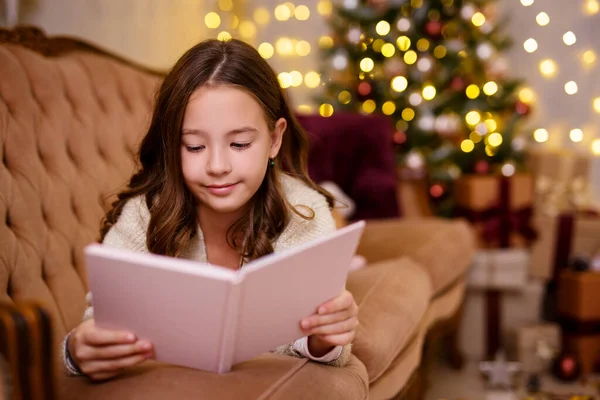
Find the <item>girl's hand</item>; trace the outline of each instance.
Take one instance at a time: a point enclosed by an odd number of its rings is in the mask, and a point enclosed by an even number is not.
[[[301,321],[301,327],[304,332],[309,335],[308,342],[309,351],[313,356],[318,357],[325,355],[336,346],[350,344],[354,339],[358,325],[358,307],[350,291],[344,290],[339,296],[319,306],[316,313],[306,318]]]
[[[96,327],[94,320],[90,319],[79,325],[73,332],[69,338],[68,347],[71,357],[82,372],[94,381],[106,380],[119,374],[125,368],[134,366],[145,360],[153,357],[153,349],[151,343],[137,339],[134,334],[127,332],[105,330]]]

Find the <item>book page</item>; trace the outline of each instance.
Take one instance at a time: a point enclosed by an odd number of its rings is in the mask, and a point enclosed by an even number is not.
[[[234,273],[203,265],[197,262],[141,253],[127,252],[93,244],[94,248],[86,249],[86,254],[96,322],[102,328],[131,330],[140,338],[146,339],[153,343],[158,361],[213,371],[218,371],[226,314],[232,282],[236,278]]]
[[[299,324],[302,319],[314,313],[319,305],[339,295],[344,288],[351,258],[355,253],[365,223],[359,222],[347,227],[319,240],[282,253],[273,254],[248,265],[247,270],[241,269],[244,277],[240,292],[240,304],[235,351],[233,359],[234,364],[251,358],[261,353],[272,350],[278,346],[290,343],[304,336]]]

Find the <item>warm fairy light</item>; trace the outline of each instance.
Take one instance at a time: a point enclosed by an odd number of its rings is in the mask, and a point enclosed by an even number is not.
[[[261,25],[265,25],[269,23],[270,19],[270,14],[268,10],[266,8],[260,7],[255,10],[253,14],[254,19],[257,24]]]
[[[566,93],[570,95],[573,95],[577,93],[578,91],[578,87],[577,83],[573,81],[570,81],[566,83],[564,87]]]
[[[295,70],[290,72],[290,75],[292,79],[291,86],[293,87],[297,87],[301,85],[303,80],[303,76],[299,71],[295,71]]]
[[[538,48],[538,45],[536,40],[532,38],[530,38],[525,41],[523,46],[524,46],[525,51],[529,53],[535,52]]]
[[[535,94],[532,89],[528,88],[523,88],[519,91],[518,96],[520,101],[526,104],[531,104],[535,99]]]
[[[466,139],[462,141],[460,146],[462,151],[466,153],[468,153],[474,150],[475,144],[472,140],[468,139]]]
[[[305,40],[301,40],[296,43],[295,48],[296,53],[300,56],[306,56],[310,53],[311,49],[311,48],[310,44],[306,41]]]
[[[521,0],[521,4],[526,7],[531,6],[534,2],[534,0]]]
[[[443,45],[439,45],[437,46],[436,46],[433,52],[434,56],[435,57],[439,59],[440,59],[446,56],[447,52],[447,50]]]
[[[338,100],[340,103],[345,105],[350,103],[352,98],[352,96],[350,92],[346,90],[343,91],[338,94]]]
[[[334,114],[334,109],[332,105],[327,103],[323,103],[319,108],[319,112],[321,116],[325,117],[329,117]]]
[[[487,142],[490,146],[495,147],[497,147],[501,145],[503,141],[502,135],[499,133],[491,133],[487,138]]]
[[[328,49],[332,47],[333,47],[334,43],[333,38],[329,36],[325,35],[319,38],[319,47],[323,49]]]
[[[498,89],[498,85],[493,81],[489,81],[491,82],[487,82],[483,87],[483,91],[486,95],[491,96],[497,93]]]
[[[394,91],[398,92],[402,92],[407,88],[408,84],[408,83],[407,79],[403,76],[395,76],[391,81],[391,86]]]
[[[275,44],[275,48],[277,53],[282,56],[289,55],[293,54],[294,50],[294,45],[291,39],[290,39],[286,37],[280,37]]]
[[[237,29],[239,24],[239,20],[237,16],[235,15],[234,14],[231,23],[231,28],[233,29]]]
[[[480,94],[480,90],[478,86],[474,84],[470,84],[466,89],[466,94],[469,99],[476,99]]]
[[[424,87],[422,91],[422,95],[425,100],[431,100],[435,97],[436,93],[436,91],[435,87],[431,85],[428,85]]]
[[[379,22],[378,22],[375,29],[376,29],[376,31],[380,36],[384,36],[388,34],[389,33],[391,28],[389,23],[387,21],[383,21],[383,20]]]
[[[474,110],[469,112],[468,112],[465,117],[465,121],[470,125],[474,125],[478,124],[481,120],[481,116],[479,112]]]
[[[484,15],[480,12],[476,12],[471,18],[471,21],[475,26],[480,27],[486,22],[486,19]]]
[[[280,4],[275,8],[274,12],[275,18],[279,21],[286,21],[290,19],[292,15],[292,12],[289,7],[285,4]]]
[[[388,58],[392,57],[395,53],[395,47],[393,44],[389,43],[385,43],[382,47],[381,49],[381,53],[386,57]]]
[[[469,139],[475,143],[479,143],[483,139],[481,135],[478,132],[474,131],[470,133],[469,138]]]
[[[313,113],[314,107],[311,105],[306,104],[302,104],[297,107],[297,111],[300,113],[308,114],[309,113]]]
[[[416,107],[420,105],[422,103],[423,99],[423,98],[419,92],[414,92],[410,94],[408,98],[409,104]]]
[[[360,64],[360,69],[365,72],[370,72],[374,67],[374,63],[372,59],[367,57],[361,60],[359,66]]]
[[[594,155],[600,155],[600,139],[596,139],[592,141],[591,148]]]
[[[568,46],[570,46],[576,43],[576,35],[571,31],[567,31],[563,36],[563,42]]]
[[[404,54],[404,60],[406,64],[410,65],[414,64],[417,60],[417,53],[411,49]]]
[[[281,87],[285,89],[290,87],[292,83],[292,77],[289,73],[285,72],[282,72],[278,74],[278,79]]]
[[[418,40],[416,46],[418,50],[423,52],[428,50],[430,46],[430,42],[427,39],[423,38]]]
[[[411,22],[408,18],[404,17],[402,18],[400,18],[397,23],[397,29],[401,32],[405,32],[409,30],[411,26]]]
[[[550,19],[547,13],[545,12],[540,12],[536,17],[536,22],[541,26],[545,26],[549,24],[550,20]]]
[[[504,176],[509,177],[514,175],[516,171],[516,169],[514,165],[510,163],[506,163],[501,167],[501,171]]]
[[[597,58],[596,53],[592,50],[588,50],[583,53],[581,57],[584,64],[591,66],[595,64]]]
[[[396,41],[397,47],[402,51],[408,51],[411,45],[411,40],[406,36],[400,36]]]
[[[485,153],[490,157],[494,156],[496,154],[497,150],[497,149],[491,146],[487,145],[485,147]]]
[[[238,30],[242,38],[249,40],[255,37],[257,30],[256,26],[255,25],[252,21],[247,20],[246,21],[242,21],[239,25]]]
[[[309,8],[305,5],[300,5],[295,8],[294,14],[296,19],[300,21],[305,21],[309,19],[310,17],[310,12]]]
[[[549,135],[547,130],[543,128],[539,128],[534,131],[534,140],[535,140],[540,143],[546,142],[548,139]]]
[[[228,32],[226,31],[222,31],[217,35],[217,39],[221,41],[227,41],[232,39],[232,35]]]
[[[493,119],[486,119],[484,122],[488,130],[488,132],[494,132],[497,128],[497,122]]]
[[[382,108],[382,112],[386,115],[393,115],[396,110],[396,106],[394,102],[392,101],[387,101],[383,104]]]
[[[548,77],[552,77],[556,74],[557,70],[557,66],[555,62],[553,60],[549,59],[545,59],[541,61],[539,65],[539,69],[543,76]]]
[[[581,142],[583,139],[583,132],[581,129],[577,128],[576,129],[572,129],[569,134],[571,140],[576,143]]]
[[[376,108],[376,102],[370,99],[368,100],[366,100],[362,105],[362,110],[366,113],[370,114],[374,112]]]
[[[307,72],[304,78],[305,85],[310,88],[315,88],[319,86],[320,84],[320,76],[317,72],[313,71],[309,71],[311,72]]]
[[[324,16],[328,16],[332,13],[333,9],[332,1],[328,0],[319,0],[317,7],[318,13]]]
[[[600,97],[596,97],[593,101],[593,106],[594,110],[598,113],[600,113]]]
[[[219,15],[215,12],[211,12],[205,15],[205,24],[208,28],[215,29],[219,27],[221,23],[221,19]]]
[[[377,39],[373,42],[372,47],[375,52],[381,52],[381,50],[385,42],[383,39]]]
[[[402,112],[402,114],[401,115],[403,120],[409,122],[413,120],[415,116],[415,112],[413,109],[409,108],[405,108]]]
[[[598,1],[599,0],[586,0],[584,10],[586,14],[591,15],[597,14],[600,10],[600,5]]]
[[[218,2],[218,6],[221,11],[223,11],[228,12],[233,10],[233,1],[231,0],[219,0]]]

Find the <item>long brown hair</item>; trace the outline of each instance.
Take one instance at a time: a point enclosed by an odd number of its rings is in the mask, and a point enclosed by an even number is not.
[[[181,132],[184,113],[191,94],[200,87],[232,86],[245,90],[252,95],[262,107],[269,130],[273,131],[278,118],[286,118],[287,128],[283,135],[282,145],[274,167],[269,167],[262,185],[251,200],[250,211],[230,227],[227,237],[228,243],[247,259],[254,259],[273,252],[272,241],[282,232],[290,217],[288,209],[309,220],[313,216],[298,211],[286,201],[278,176],[285,170],[325,196],[331,208],[334,198],[308,178],[307,167],[308,138],[306,134],[291,112],[274,71],[252,46],[238,40],[223,41],[211,39],[201,42],[186,52],[178,61],[165,78],[158,93],[150,127],[139,148],[139,169],[131,178],[127,188],[121,192],[102,222],[100,235],[102,240],[117,220],[126,202],[133,197],[143,195],[151,215],[146,238],[147,249],[153,253],[177,257],[190,244],[197,232],[197,200],[185,186],[181,166]]]

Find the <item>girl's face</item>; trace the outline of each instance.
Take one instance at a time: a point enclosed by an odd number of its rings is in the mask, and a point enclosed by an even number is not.
[[[181,151],[182,169],[185,184],[200,202],[201,206],[220,213],[231,213],[241,210],[258,190],[264,179],[270,158],[275,158],[279,152],[283,134],[286,128],[286,120],[282,118],[277,121],[274,131],[269,131],[261,105],[250,94],[237,88],[224,86],[215,88],[200,88],[191,95],[185,111],[182,129]]]

